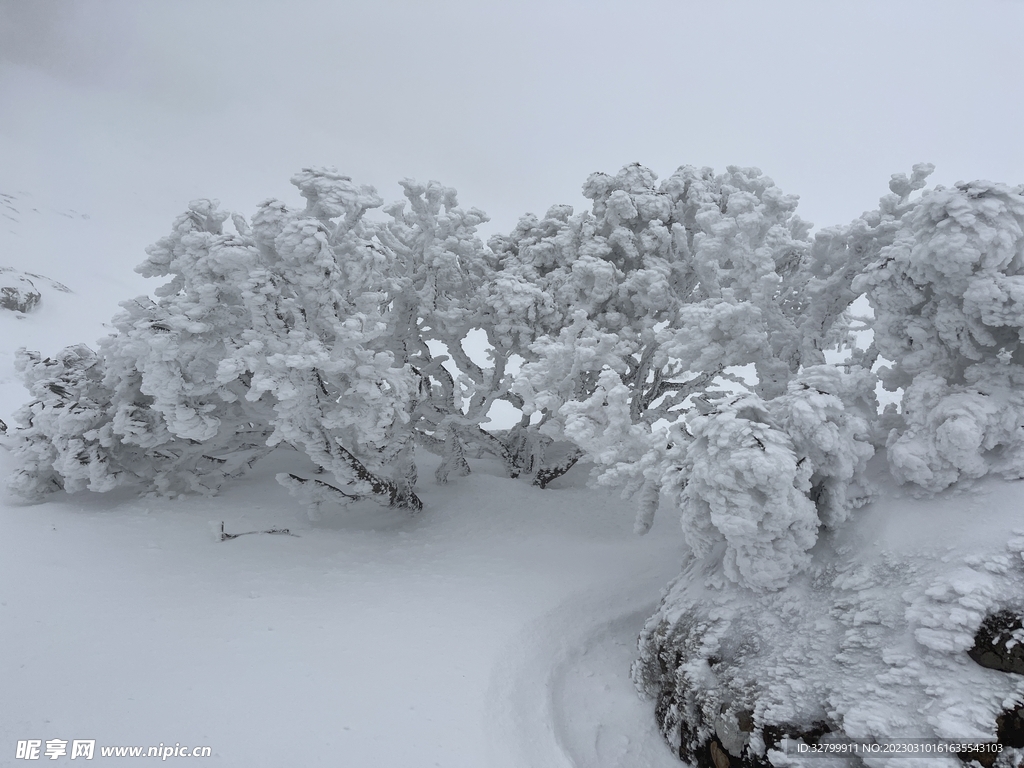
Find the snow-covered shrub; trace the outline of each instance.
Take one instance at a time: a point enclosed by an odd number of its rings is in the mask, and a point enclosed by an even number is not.
[[[688,423],[693,439],[665,454],[664,486],[668,499],[681,511],[683,532],[695,558],[701,559],[717,584],[732,582],[757,590],[783,588],[794,574],[808,567],[820,527],[835,529],[870,498],[866,489],[857,485],[875,448],[869,443],[867,420],[843,403],[858,396],[873,398],[873,377],[863,370],[847,374],[832,366],[817,366],[804,370],[790,382],[788,394],[767,402],[752,393],[722,403],[709,413],[693,416]]]
[[[758,589],[783,587],[793,573],[809,564],[808,551],[816,541],[818,522],[814,503],[809,499],[811,467],[808,462],[800,460],[788,435],[773,425],[768,405],[754,394],[738,398],[707,415],[695,417],[690,424],[695,439],[686,446],[686,455],[667,485],[668,497],[681,509],[684,534],[695,557],[705,558],[717,548],[725,578]]]
[[[16,434],[20,465],[9,481],[10,488],[23,496],[35,497],[67,487],[70,491],[85,489],[105,491],[115,487],[119,473],[115,458],[99,438],[98,430],[107,421],[106,410],[112,394],[102,382],[102,368],[95,352],[84,345],[66,348],[54,358],[41,359],[40,354],[19,350],[14,363],[35,400],[21,408],[15,415],[22,427]]]
[[[256,458],[282,442],[301,450],[335,478],[336,485],[284,475],[279,478],[287,487],[320,496],[328,490],[338,499],[369,497],[417,509],[410,415],[419,397],[420,377],[389,349],[388,323],[392,297],[390,255],[374,241],[374,230],[362,221],[364,211],[381,203],[375,192],[331,171],[308,169],[292,178],[307,202],[306,210],[293,210],[274,200],[262,203],[250,226],[240,215],[231,216],[235,233],[224,233],[223,224],[230,216],[211,201],[197,201],[176,221],[172,233],[147,250],[149,257],[137,270],[145,276],[171,278],[156,291],[156,302],[144,297],[121,304],[125,311],[113,320],[117,332],[101,342],[99,353],[77,356],[105,389],[88,424],[70,425],[60,413],[65,403],[41,399],[26,408],[15,448],[22,458],[22,476],[38,476],[39,482],[18,481],[14,488],[32,492],[54,488],[79,489],[84,468],[70,472],[66,452],[89,468],[91,490],[106,490],[117,482],[134,481],[161,493],[215,489],[226,478],[246,471]],[[50,363],[38,361],[28,369],[29,378],[42,375]],[[106,452],[82,452],[80,440],[93,441]],[[48,468],[37,457],[49,451],[61,454]],[[58,435],[76,427],[81,431],[63,446]],[[83,399],[75,389],[69,397],[77,409]]]
[[[975,366],[971,372],[972,385],[951,386],[937,374],[919,374],[907,388],[903,397],[904,428],[892,430],[887,447],[891,473],[902,482],[912,482],[930,491],[938,491],[961,481],[975,480],[991,473],[998,473],[1009,479],[1024,478],[1024,370],[1018,366],[990,366],[987,377],[977,375],[984,369]]]
[[[35,400],[20,410],[14,446],[21,465],[11,482],[13,490],[30,497],[58,489],[105,491],[124,483],[139,482],[163,494],[213,491],[230,475],[245,469],[244,463],[266,451],[265,442],[270,431],[265,414],[258,416],[259,406],[246,406],[243,388],[221,386],[214,376],[230,342],[248,323],[238,292],[239,274],[246,274],[251,255],[235,240],[219,234],[225,215],[203,200],[176,221],[174,233],[153,247],[144,268],[159,270],[173,261],[178,281],[157,292],[165,295],[157,302],[144,297],[123,303],[124,312],[113,320],[118,333],[101,341],[98,354],[84,345],[67,348],[51,359],[22,350],[16,362]]]
[[[990,474],[1024,477],[1024,190],[981,181],[922,193],[931,165],[893,178],[876,211],[811,236],[791,197],[755,169],[681,169],[662,182],[640,165],[589,177],[584,187],[591,211],[556,206],[484,245],[475,234],[485,215],[460,207],[450,187],[404,181],[405,200],[384,209],[388,219],[373,222],[364,214],[382,203],[376,192],[330,170],[306,169],[292,179],[307,203],[302,210],[268,199],[249,222],[205,200],[193,202],[138,270],[168,280],[154,295],[129,301],[96,352],[78,345],[49,358],[22,350],[17,363],[35,399],[18,413],[20,428],[8,439],[19,464],[11,486],[26,497],[135,483],[158,493],[212,492],[280,443],[299,449],[328,474],[311,479],[283,473],[278,481],[313,504],[364,498],[417,509],[415,444],[442,455],[437,480],[469,471],[467,455],[486,450],[542,487],[586,455],[599,482],[619,486],[639,501],[636,530],[646,532],[660,504],[677,509],[688,548],[684,568],[644,632],[634,677],[656,699],[659,725],[682,756],[707,766],[793,764],[779,749],[782,736],[1003,738],[1010,721],[1024,723],[1024,691],[1018,679],[974,665],[976,638],[990,635],[1011,655],[1024,614],[1024,538],[980,507],[940,497],[913,512],[886,502],[905,481],[934,492]],[[852,306],[863,292],[871,303],[873,343],[854,346]],[[491,407],[501,401],[521,410],[520,423],[504,433],[484,430]],[[874,393],[878,379],[903,398],[880,415]],[[465,346],[480,331],[489,345],[485,364]],[[984,532],[960,557],[961,538]],[[889,472],[871,457],[885,447]]]
[[[514,390],[523,396],[526,414],[538,413],[540,429],[553,438],[573,440],[596,463],[604,483],[625,485],[627,494],[642,491],[644,511],[637,528],[644,529],[656,503],[659,471],[650,457],[666,439],[660,427],[679,421],[690,397],[719,393],[723,381],[741,382],[725,369],[757,361],[762,369],[790,368],[790,346],[781,337],[797,337],[785,273],[804,259],[809,248],[806,225],[794,214],[796,198],[785,196],[757,170],[732,168],[717,177],[709,169],[681,168],[661,185],[652,171],[634,164],[613,175],[593,174],[584,186],[584,194],[593,201],[591,211],[575,215],[565,206],[553,208],[544,221],[522,223],[508,252],[541,282],[546,303],[533,308],[543,334],[532,344]],[[769,336],[787,362],[776,360]]]
[[[894,240],[856,283],[856,289],[866,291],[875,312],[875,345],[882,356],[893,363],[879,371],[885,386],[893,391],[903,387],[903,426],[889,435],[888,450],[893,474],[902,481],[912,481],[934,492],[959,480],[977,478],[993,470],[1012,478],[1021,476],[1024,416],[1019,384],[1024,380],[1024,187],[973,181],[927,192],[910,215],[904,217]]]
[[[874,390],[876,379],[867,369],[853,366],[848,372],[837,366],[819,365],[805,368],[790,381],[787,394],[771,402],[770,406],[779,427],[792,442],[800,462],[805,462],[810,469],[810,498],[815,504],[820,524],[833,531],[847,520],[853,510],[869,502],[873,494],[865,479],[866,465],[874,454],[871,425],[877,414],[877,403]]]
[[[920,165],[910,177],[895,176],[878,208],[849,225],[818,232],[806,263],[799,368],[789,374],[785,393],[756,392],[697,402],[666,447],[652,444],[638,463],[648,478],[662,469],[661,481],[678,508],[691,553],[642,634],[634,678],[642,691],[657,699],[657,723],[681,758],[699,766],[804,764],[782,748],[786,739],[889,741],[928,738],[1000,743],[999,767],[1022,764],[1024,695],[1014,650],[1024,609],[1017,487],[984,478],[995,472],[1010,480],[1024,477],[1024,358],[1024,293],[1024,189],[978,181],[910,196],[923,187],[931,166]],[[841,340],[849,307],[860,292],[865,292],[874,312],[872,345],[852,350],[842,364],[825,364],[823,352]],[[912,482],[933,493],[974,480],[973,495],[941,494],[917,501],[901,497],[896,483]],[[875,397],[876,372],[888,390],[903,393],[899,404],[879,414]],[[974,754],[931,756],[929,765],[953,767]],[[836,760],[835,765],[887,765],[881,756]],[[889,466],[870,461],[875,450],[885,447]],[[997,653],[978,647],[1001,643]]]
[[[769,370],[796,370],[799,333],[799,268],[809,254],[808,225],[795,215],[796,197],[785,195],[756,169],[731,168],[723,175],[684,166],[659,186],[651,170],[630,165],[615,176],[592,174],[583,191],[593,202],[592,211],[569,217],[561,207],[545,221],[553,232],[517,252],[519,260],[545,261],[540,280],[552,306],[536,313],[546,335],[533,344],[538,360],[523,367],[523,387],[538,390],[536,381],[560,375],[566,355],[574,362],[559,390],[562,398],[590,397],[601,370],[613,370],[630,390],[631,420],[650,424],[673,413],[689,395],[701,392],[728,367],[753,363],[765,374],[757,387],[761,395],[784,391],[788,374],[782,376],[781,390]],[[595,359],[588,351],[577,362],[574,351],[580,334],[617,336],[616,360]],[[561,416],[548,399],[540,406],[546,420],[558,422]],[[565,336],[571,317],[576,327]]]
[[[636,530],[648,530],[666,478],[675,475],[694,426],[721,399],[747,392],[770,408],[808,368],[824,364],[824,352],[850,343],[849,307],[857,297],[851,283],[894,237],[901,217],[914,206],[908,195],[922,186],[931,166],[917,166],[912,178],[894,177],[893,191],[880,208],[845,227],[833,227],[809,239],[809,226],[796,215],[797,198],[783,193],[757,169],[729,168],[725,174],[685,166],[659,185],[651,171],[634,164],[613,177],[594,173],[583,189],[593,201],[592,211],[575,215],[565,206],[554,208],[544,220],[526,219],[512,236],[494,245],[506,261],[544,289],[528,307],[542,334],[532,343],[514,388],[545,435],[574,441],[596,466],[598,482],[621,487],[640,501]],[[825,517],[845,516],[847,487],[863,462],[838,450],[828,461],[846,466],[800,492],[814,505],[830,507]],[[848,367],[859,384],[831,392],[840,411],[871,395],[873,356],[854,349]],[[709,460],[695,455],[711,444],[698,440],[687,468]],[[801,414],[796,410],[780,429],[801,430]],[[696,489],[665,495],[669,502],[695,498]],[[869,410],[857,405],[857,418],[869,418]]]
[[[374,233],[380,248],[391,255],[388,277],[387,347],[398,361],[410,365],[421,381],[412,420],[417,441],[443,458],[434,475],[440,481],[469,472],[465,451],[487,452],[503,461],[511,478],[527,474],[541,487],[573,465],[578,455],[552,459],[552,444],[524,420],[518,427],[506,432],[484,430],[493,404],[501,400],[515,408],[522,407],[521,397],[511,392],[510,366],[539,332],[524,314],[523,297],[537,294],[538,285],[523,280],[516,270],[503,268],[500,258],[477,238],[476,227],[487,219],[483,211],[459,208],[455,190],[431,181],[427,186],[403,180],[406,200],[386,207],[390,220],[375,226]],[[465,349],[472,335],[481,331],[488,342],[488,363],[480,363]]]
[[[475,233],[476,226],[488,219],[477,209],[464,210],[458,206],[455,190],[434,182],[424,185],[407,180],[402,182],[406,199],[385,208],[391,219],[374,230],[378,241],[391,256],[387,278],[391,303],[386,318],[388,325],[384,338],[396,361],[410,366],[420,379],[418,399],[412,418],[418,441],[444,458],[436,473],[438,481],[446,481],[450,473],[463,474],[470,471],[462,450],[466,432],[474,434],[495,399],[501,396],[504,373],[500,367],[484,371],[468,357],[461,342],[479,323],[480,295],[492,272],[491,257]],[[434,355],[430,347],[442,345],[447,354]]]

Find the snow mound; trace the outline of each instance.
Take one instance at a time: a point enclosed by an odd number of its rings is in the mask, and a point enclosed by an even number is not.
[[[722,587],[712,579],[715,555],[691,558],[644,629],[634,677],[640,689],[657,698],[657,719],[664,734],[681,757],[710,765],[704,753],[714,749],[745,757],[747,765],[789,765],[794,759],[781,751],[782,737],[829,733],[832,737],[881,742],[898,738],[995,742],[998,718],[1024,702],[1024,677],[980,666],[970,655],[985,617],[1024,610],[1024,531],[1021,527],[1019,484],[988,478],[968,493],[948,493],[928,500],[905,498],[891,481],[879,480],[880,498],[837,533],[824,535],[814,548],[812,566],[774,593]],[[962,766],[955,756],[932,758],[928,765]],[[882,758],[864,758],[866,766],[886,765]]]

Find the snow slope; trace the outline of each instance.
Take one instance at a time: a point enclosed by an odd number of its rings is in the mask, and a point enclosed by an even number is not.
[[[98,745],[209,744],[215,757],[195,762],[229,766],[334,765],[453,766],[678,766],[653,728],[652,703],[639,700],[628,677],[637,635],[661,587],[678,571],[679,540],[672,522],[644,539],[631,534],[632,514],[616,499],[578,487],[542,490],[480,471],[454,485],[424,487],[425,512],[414,519],[373,506],[312,522],[273,480],[274,472],[294,465],[298,454],[273,455],[252,479],[211,500],[155,500],[90,494],[27,507],[8,500],[0,510],[3,534],[0,658],[5,695],[0,706],[0,749],[10,757],[18,739],[96,739]],[[254,535],[220,542],[210,529],[222,520],[230,533],[286,526],[299,537]],[[564,479],[579,486],[582,474]]]

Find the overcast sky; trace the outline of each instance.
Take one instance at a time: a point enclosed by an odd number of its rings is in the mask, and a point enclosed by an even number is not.
[[[395,200],[399,178],[436,179],[459,189],[461,204],[487,210],[494,230],[509,230],[523,212],[543,213],[552,203],[584,204],[578,190],[589,173],[639,161],[665,177],[681,164],[758,166],[801,200],[802,215],[819,226],[845,222],[876,203],[891,175],[923,160],[937,164],[937,184],[973,177],[1024,183],[1024,1],[969,2],[683,2],[678,0],[463,2],[200,0],[0,0],[0,184],[67,197],[83,208],[123,215],[153,241],[192,197],[207,196],[250,215],[257,201],[274,195],[298,202],[287,178],[305,164],[332,165]]]

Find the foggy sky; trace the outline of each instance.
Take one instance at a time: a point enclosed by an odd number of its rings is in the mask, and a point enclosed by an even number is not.
[[[304,165],[332,165],[396,200],[399,178],[436,179],[459,189],[460,202],[491,214],[490,231],[508,231],[527,210],[541,214],[553,203],[586,204],[578,191],[589,173],[639,161],[665,178],[681,164],[759,166],[786,191],[801,195],[800,213],[818,226],[848,222],[886,193],[889,176],[923,160],[937,164],[933,184],[978,178],[1024,183],[1024,2],[820,2],[727,3],[636,0],[629,2],[296,2],[212,0],[0,0],[0,190],[12,185],[80,201],[79,206],[122,216],[155,241],[192,197],[218,197],[226,207],[250,214],[258,200],[273,196],[299,203],[287,178]]]

